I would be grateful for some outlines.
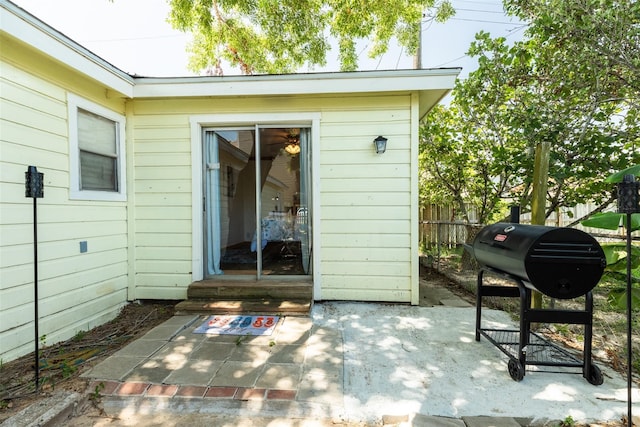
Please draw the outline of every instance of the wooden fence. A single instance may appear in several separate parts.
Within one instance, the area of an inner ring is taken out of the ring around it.
[[[475,235],[485,225],[481,224],[470,224],[460,221],[447,221],[425,220],[420,223],[419,237],[421,250],[434,257],[434,261],[438,262],[443,252],[448,252],[458,249],[467,242],[472,242]],[[575,228],[580,228],[592,235],[601,243],[624,242],[626,238],[622,227],[618,233],[602,230],[578,226]],[[640,242],[640,232],[634,232],[632,238],[633,242]],[[546,225],[553,225],[549,223]]]

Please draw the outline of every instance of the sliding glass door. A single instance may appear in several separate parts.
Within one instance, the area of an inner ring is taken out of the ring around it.
[[[310,142],[310,130],[304,127],[284,126],[255,126],[248,127],[208,129],[204,131],[204,156],[205,222],[205,276],[236,275],[266,276],[293,275],[307,275],[311,273],[311,257]]]

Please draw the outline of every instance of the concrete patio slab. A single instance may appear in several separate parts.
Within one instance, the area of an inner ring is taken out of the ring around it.
[[[209,385],[224,362],[217,360],[211,360],[197,359],[177,369],[172,370],[162,383],[183,385],[192,384],[190,385],[200,384]]]
[[[529,365],[523,381],[515,382],[507,372],[507,357],[485,339],[475,342],[475,309],[456,305],[429,307],[366,303],[327,302],[316,303],[309,318],[283,317],[270,337],[243,337],[192,333],[204,318],[182,317],[183,326],[175,318],[153,331],[151,340],[138,340],[96,366],[88,377],[122,384],[103,399],[108,408],[151,408],[160,394],[155,411],[182,410],[213,411],[221,415],[238,411],[251,417],[269,416],[307,419],[317,415],[342,422],[363,422],[378,426],[385,420],[404,420],[396,425],[451,427],[517,427],[525,424],[539,426],[571,416],[576,422],[618,420],[626,411],[624,378],[607,366],[599,365],[606,381],[602,386],[593,386],[580,375],[550,372]],[[482,326],[494,328],[518,327],[506,312],[484,309]],[[126,397],[140,402],[111,402]]]
[[[257,379],[263,371],[264,365],[248,362],[226,361],[220,368],[213,379],[211,380],[210,385],[217,386],[254,387]]]
[[[147,359],[146,357],[120,356],[112,355],[91,369],[90,371],[82,373],[80,377],[102,379],[120,380],[124,379],[127,374],[142,363],[144,363]]]
[[[294,363],[285,364],[279,363],[267,363],[264,370],[260,375],[256,382],[255,387],[272,389],[277,390],[297,390],[302,373],[302,365]]]

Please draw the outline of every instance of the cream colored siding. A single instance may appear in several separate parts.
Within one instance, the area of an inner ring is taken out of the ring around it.
[[[410,191],[410,97],[390,96],[380,98],[358,111],[331,111],[323,114],[321,133],[321,166],[320,170],[322,234],[320,245],[322,252],[322,299],[336,299],[409,302],[411,297],[411,205],[412,195]],[[388,138],[387,152],[380,155],[374,153],[373,140],[378,134]]]
[[[59,65],[36,55],[3,38],[0,78],[0,202],[0,360],[10,360],[34,350],[34,330],[33,201],[25,197],[24,179],[27,166],[34,165],[44,174],[44,198],[38,200],[39,333],[47,345],[58,342],[113,318],[126,301],[127,275],[127,247],[126,204],[69,201],[69,157],[67,93],[72,92],[122,113],[124,101],[104,99],[105,88],[87,84],[86,79],[75,76]],[[79,241],[87,241],[88,253],[80,253]]]
[[[331,96],[240,98],[173,100],[134,100],[134,147],[136,226],[136,298],[185,298],[187,286],[191,283],[191,211],[190,116],[204,114],[321,112],[320,140],[311,143],[320,145],[320,170],[312,172],[319,175],[320,188],[314,190],[315,197],[320,197],[321,239],[313,246],[321,252],[322,299],[380,300],[410,302],[412,288],[411,265],[411,213],[413,196],[410,190],[411,176],[410,136],[411,132],[411,98],[409,94],[343,97]],[[373,140],[378,134],[389,138],[388,151],[382,155],[376,155],[373,149]]]
[[[183,115],[138,115],[137,103],[134,108],[136,117],[133,133],[134,142],[133,151],[134,176],[135,236],[135,298],[146,299],[186,299],[186,288],[191,282],[192,239],[191,234],[191,184],[190,131],[187,117]]]

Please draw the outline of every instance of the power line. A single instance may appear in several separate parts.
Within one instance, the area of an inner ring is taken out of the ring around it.
[[[101,39],[91,40],[84,40],[83,43],[101,43],[118,42],[133,41],[152,40],[172,38],[180,38],[185,36],[181,34],[174,34],[176,35],[152,36],[139,37],[123,38]]]
[[[398,69],[399,64],[403,54],[404,54],[404,46],[402,46],[400,50],[400,52],[397,59],[395,69]]]
[[[437,68],[442,67],[448,64],[458,61],[467,57],[469,56],[467,55],[466,54],[459,57],[445,62],[440,64],[435,65],[434,68]]]
[[[468,53],[457,58],[438,64],[433,67],[435,68],[442,67],[446,65],[460,60],[469,57]],[[513,36],[513,35],[527,27],[527,25],[522,25],[522,26],[514,30],[504,37],[507,38]]]
[[[498,0],[494,2],[483,1],[473,0],[455,0],[453,1],[465,3],[470,3],[474,5],[484,4],[487,5],[495,6],[497,5],[501,7],[503,6],[501,0]]]
[[[451,17],[450,20],[454,20],[471,22],[488,23],[496,24],[513,25],[517,25],[522,24],[519,22],[511,22],[497,21],[485,20],[477,19],[463,18],[459,18]]]
[[[504,11],[493,11],[477,9],[457,8],[455,8],[455,11],[466,11],[471,12],[490,13],[503,15],[505,14]]]

